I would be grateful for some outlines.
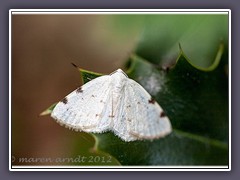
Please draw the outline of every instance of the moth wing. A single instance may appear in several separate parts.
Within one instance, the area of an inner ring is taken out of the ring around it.
[[[127,87],[129,94],[127,100],[128,100],[127,104],[131,104],[131,105],[126,112],[132,111],[130,112],[134,113],[134,116],[129,123],[130,123],[129,127],[130,127],[129,133],[133,136],[134,136],[138,139],[153,139],[162,137],[170,133],[172,129],[171,124],[168,118],[164,113],[163,110],[156,101],[154,101],[149,93],[139,84],[133,80],[129,79]]]
[[[110,86],[111,82],[110,80],[110,76],[106,75],[97,78],[85,84],[69,94],[63,100],[58,103],[51,114],[51,116],[55,119],[61,124],[73,129],[81,131],[89,132],[93,132],[99,133],[108,130],[110,125],[111,125],[111,121],[107,115],[111,113],[111,101],[112,103],[111,97],[109,94],[111,90]]]

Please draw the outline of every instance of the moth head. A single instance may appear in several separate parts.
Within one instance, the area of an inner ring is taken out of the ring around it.
[[[110,74],[111,78],[112,84],[114,84],[114,88],[115,86],[118,90],[116,91],[121,91],[121,90],[125,85],[128,79],[128,76],[120,69],[117,70]]]

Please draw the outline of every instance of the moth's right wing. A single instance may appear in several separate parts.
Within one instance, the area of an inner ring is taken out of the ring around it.
[[[56,105],[51,114],[54,119],[62,125],[80,131],[98,133],[106,131],[110,128],[111,120],[108,116],[111,112],[112,104],[111,105],[112,100],[110,94],[111,89],[110,86],[111,83],[109,75],[105,75],[92,80],[77,89],[68,95],[61,101]]]
[[[126,111],[126,112],[130,112],[133,114],[131,118],[128,122],[129,122],[129,133],[133,136],[138,139],[154,139],[162,137],[170,133],[172,130],[171,124],[168,118],[165,114],[163,110],[160,106],[142,86],[130,78],[126,87],[129,90],[127,90],[129,98],[126,99],[130,102],[125,103],[131,105]]]

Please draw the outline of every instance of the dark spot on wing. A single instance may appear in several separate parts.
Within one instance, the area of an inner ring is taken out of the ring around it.
[[[140,102],[137,102],[137,104],[140,104]]]
[[[66,97],[61,100],[61,102],[65,104],[67,104],[68,101]]]
[[[130,108],[131,106],[132,105],[128,105],[127,108]]]
[[[96,114],[96,117],[100,115],[98,114]]]
[[[92,95],[92,97],[95,97],[95,95]]]
[[[76,91],[78,93],[82,93],[83,92],[82,87],[78,87]]]
[[[156,103],[155,102],[155,101],[152,97],[148,102],[152,104]]]
[[[162,111],[160,114],[160,116],[161,118],[166,116],[166,114]]]

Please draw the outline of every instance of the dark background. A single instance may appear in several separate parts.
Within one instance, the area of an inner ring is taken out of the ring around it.
[[[140,2],[137,3],[133,1],[127,4],[123,1],[117,3],[113,2],[102,1],[102,3],[93,5],[93,1],[89,1],[80,3],[76,3],[75,1],[57,1],[60,2],[55,5],[56,1],[47,1],[36,2],[24,0],[22,1],[1,1],[0,7],[1,33],[0,40],[1,51],[0,55],[1,63],[0,79],[1,85],[1,116],[0,127],[3,129],[0,131],[1,143],[1,172],[2,176],[6,176],[5,179],[14,179],[12,178],[25,179],[29,176],[35,176],[38,174],[28,173],[18,173],[8,172],[8,94],[8,28],[8,10],[11,8],[153,8],[151,7],[158,8],[231,8],[232,12],[232,76],[232,97],[234,97],[232,101],[232,158],[232,172],[210,173],[200,173],[200,175],[196,175],[196,173],[160,173],[162,174],[155,173],[151,173],[151,177],[173,178],[184,179],[193,179],[191,178],[200,179],[206,178],[213,179],[213,178],[220,179],[236,179],[239,174],[239,156],[237,152],[239,152],[239,145],[237,136],[240,131],[235,131],[239,126],[239,121],[237,121],[237,114],[239,118],[239,110],[237,113],[237,109],[239,106],[239,95],[237,94],[239,90],[237,78],[239,75],[236,69],[240,66],[238,61],[239,53],[237,50],[239,46],[239,36],[237,36],[237,32],[239,32],[239,10],[236,8],[240,6],[231,1],[203,1],[199,2],[185,1],[178,1],[158,2],[154,1]],[[118,177],[120,179],[124,178],[124,176],[133,178],[134,177],[139,179],[149,177],[149,173],[142,174],[136,173],[120,173],[123,175]],[[50,174],[46,173],[41,175],[45,177],[37,176],[40,178],[52,178],[58,174],[54,173]],[[77,178],[83,177],[87,177],[88,172],[79,174],[75,173]],[[97,178],[100,173],[91,173],[91,177]],[[62,174],[58,179],[69,177],[69,175]],[[116,177],[113,173],[109,173],[108,177]],[[72,73],[75,73],[71,70]],[[71,76],[77,75],[75,74]]]

